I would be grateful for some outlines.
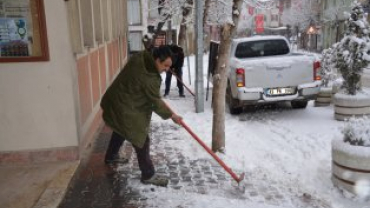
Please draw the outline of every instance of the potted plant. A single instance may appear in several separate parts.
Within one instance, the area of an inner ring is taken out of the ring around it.
[[[343,138],[332,140],[332,182],[338,187],[363,198],[370,198],[370,119],[366,116],[361,118],[351,118],[348,122],[347,120],[344,127],[342,130]]]
[[[353,116],[357,116],[370,115],[370,96],[361,89],[361,78],[363,70],[370,62],[370,57],[368,53],[370,47],[369,26],[361,4],[356,1],[353,4],[351,13],[346,13],[347,18],[346,22],[347,30],[343,38],[336,45],[334,55],[332,60],[343,78],[343,84],[339,92],[334,95],[333,103],[334,103],[335,118],[338,120],[346,120]]]

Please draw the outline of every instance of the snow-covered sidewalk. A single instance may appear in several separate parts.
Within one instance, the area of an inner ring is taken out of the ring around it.
[[[218,180],[217,173],[224,172],[203,149],[185,130],[169,121],[161,120],[158,116],[154,116],[152,124],[153,154],[158,154],[166,152],[165,147],[171,147],[176,153],[173,158],[175,165],[179,165],[175,171],[181,172],[180,168],[191,170],[187,176],[188,182],[181,175],[177,175],[179,181],[170,184],[169,188],[156,188],[154,191],[149,187],[134,181],[128,184],[147,197],[146,203],[148,207],[176,207],[180,208],[228,207],[237,208],[241,207],[268,208],[276,207],[283,208],[315,207],[322,208],[370,208],[369,202],[364,202],[346,197],[336,188],[331,183],[331,139],[341,137],[340,130],[344,123],[335,120],[333,106],[321,107],[313,107],[312,100],[306,109],[293,110],[288,103],[276,106],[262,107],[253,112],[245,112],[237,117],[226,113],[226,154],[218,154],[238,174],[245,172],[246,177],[239,187],[225,171],[226,181]],[[185,123],[210,147],[212,138],[212,112],[210,101],[205,102],[205,113],[195,113],[193,97],[187,92],[185,100],[178,98],[174,79],[170,95],[166,100],[177,113],[183,116]],[[202,169],[195,161],[205,161],[209,169]],[[167,169],[164,173],[171,177],[170,165],[159,167]],[[188,83],[187,67],[184,65],[184,82]],[[210,183],[209,177],[215,179],[214,184]],[[203,179],[204,184],[199,184],[198,178]],[[205,66],[204,71],[206,71],[207,58],[204,58]],[[184,160],[182,166],[178,164],[180,159]],[[199,186],[205,187],[199,191]],[[178,159],[176,155],[182,155]]]

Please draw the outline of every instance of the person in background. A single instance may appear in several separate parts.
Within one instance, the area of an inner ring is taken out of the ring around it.
[[[168,179],[157,175],[150,157],[150,139],[148,135],[152,113],[153,111],[163,119],[171,118],[175,123],[180,124],[182,119],[179,115],[172,113],[161,98],[160,93],[160,88],[162,79],[160,74],[169,69],[172,64],[172,52],[168,46],[161,46],[152,50],[152,52],[145,50],[136,54],[131,57],[123,69],[105,93],[100,104],[103,111],[103,120],[113,131],[105,156],[105,164],[124,163],[129,161],[127,159],[119,157],[119,150],[125,140],[131,142],[134,149],[135,149],[141,174],[141,182],[145,184],[151,184],[161,186],[167,186]]]
[[[142,40],[142,42],[144,46],[145,50],[149,51],[150,52],[153,48],[152,42],[152,38],[149,37],[149,35],[145,34]]]
[[[178,78],[177,83],[177,85],[180,98],[181,97],[185,97],[184,92],[184,87],[182,81],[182,69],[184,61],[184,53],[183,49],[179,46],[172,44],[174,45],[170,45],[171,50],[173,53],[173,62],[171,67],[170,68],[171,71],[166,71],[165,88],[164,97],[165,97],[169,94],[170,90],[172,75],[171,70]]]

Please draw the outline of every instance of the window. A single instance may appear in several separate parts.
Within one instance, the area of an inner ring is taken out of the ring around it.
[[[49,61],[48,45],[47,41],[44,8],[43,0],[0,0],[0,62],[12,62],[35,61]]]
[[[287,41],[281,40],[257,40],[259,41],[254,41],[239,43],[236,49],[235,56],[238,58],[246,58],[264,56],[284,55],[289,53],[289,47],[286,42]]]
[[[130,52],[134,52],[141,51],[142,49],[142,33],[140,32],[135,32],[131,31],[129,34],[130,51]]]
[[[159,15],[158,10],[160,9],[156,9],[159,7],[158,2],[158,0],[152,0],[150,1],[149,2],[149,18],[152,19],[158,19],[159,17]]]
[[[278,20],[278,15],[276,14],[271,14],[271,21],[273,21],[277,22]]]
[[[141,9],[140,0],[128,0],[128,6],[127,4],[128,12],[128,21],[129,25],[141,25]]]
[[[100,4],[100,0],[93,0],[93,14],[94,20],[95,40],[99,43],[103,43],[103,38],[102,17],[102,13]]]
[[[90,47],[94,47],[95,41],[95,37],[93,23],[92,18],[93,20],[93,12],[92,10],[93,6],[91,1],[89,0],[80,0],[81,9],[82,31],[83,37],[83,42],[84,46]]]

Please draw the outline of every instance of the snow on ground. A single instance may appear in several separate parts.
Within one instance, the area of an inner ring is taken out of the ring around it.
[[[370,203],[344,196],[339,190],[332,185],[331,178],[331,139],[342,137],[340,133],[343,122],[335,121],[333,106],[323,107],[314,107],[312,100],[306,109],[291,109],[290,104],[284,105],[261,107],[254,111],[249,111],[236,116],[226,113],[226,154],[217,154],[238,174],[245,172],[246,178],[240,185],[246,185],[246,192],[248,192],[248,186],[261,187],[265,186],[276,188],[276,192],[286,199],[300,197],[316,200],[318,202],[309,207],[356,208],[370,208]],[[160,188],[153,192],[147,191],[142,192],[149,198],[148,207],[171,207],[186,208],[224,207],[237,208],[241,207],[262,208],[288,208],[307,207],[303,204],[293,204],[288,200],[282,200],[277,203],[270,203],[263,197],[256,200],[243,196],[243,191],[240,197],[229,197],[221,193],[223,189],[216,189],[207,194],[188,193],[171,189]],[[210,147],[212,138],[212,111],[209,100],[205,102],[205,112],[196,114],[192,96],[187,92],[185,101],[177,97],[177,90],[175,80],[173,79],[170,93],[173,99],[165,99],[176,113],[182,115],[185,123]],[[182,128],[169,128],[165,130],[167,134],[184,139],[180,140],[167,141],[173,146],[181,149],[183,154],[190,159],[211,158],[200,145]],[[170,120],[164,121],[157,116],[153,116],[153,123],[165,126],[174,124]],[[204,82],[206,87],[208,58],[204,57]],[[188,84],[188,69],[185,61],[183,80]],[[239,189],[230,178],[230,185],[224,189]],[[191,69],[194,69],[194,57],[190,57]],[[194,88],[194,78],[190,87]],[[194,77],[193,71],[191,77]]]

